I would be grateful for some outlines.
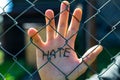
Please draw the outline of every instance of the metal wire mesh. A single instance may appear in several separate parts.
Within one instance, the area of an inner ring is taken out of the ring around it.
[[[59,15],[63,12],[67,10],[67,8],[61,12],[58,12],[59,7],[58,7],[62,1],[63,0],[48,1],[32,0],[24,0],[22,1],[18,2],[18,3],[14,1],[8,1],[7,4],[2,7],[0,7],[1,11],[1,19],[5,19],[1,23],[0,30],[1,28],[0,39],[1,41],[0,46],[1,50],[5,52],[5,58],[4,63],[0,65],[1,69],[0,70],[5,69],[2,71],[0,71],[0,80],[10,80],[6,77],[8,77],[11,72],[14,77],[11,80],[15,80],[20,78],[20,80],[39,80],[39,76],[35,76],[41,69],[49,63],[54,66],[57,70],[63,74],[66,80],[70,80],[67,78],[75,71],[77,67],[81,65],[82,64],[77,65],[69,74],[66,74],[62,71],[51,61],[51,57],[55,56],[54,55],[50,55],[47,60],[42,66],[37,69],[36,70],[36,66],[35,62],[32,66],[26,62],[25,51],[30,46],[36,47],[40,49],[41,51],[45,51],[40,48],[33,42],[32,38],[29,38],[29,40],[25,41],[27,36],[27,31],[24,26],[23,23],[29,23],[27,24],[26,24],[28,28],[32,26],[28,25],[28,24],[33,23],[39,24],[37,25],[38,33],[42,32],[50,23],[46,25],[44,21],[44,17],[48,17],[44,15],[44,9],[49,8],[55,9],[56,13],[54,18],[57,19]],[[107,55],[104,57],[102,56],[98,57],[98,61],[101,61],[101,62],[96,63],[95,65],[107,64],[111,62],[110,59],[116,54],[120,51],[120,23],[120,1],[118,0],[99,0],[101,1],[93,0],[69,0],[70,4],[69,4],[72,8],[77,7],[81,5],[83,9],[83,18],[81,22],[77,20],[81,25],[79,30],[68,39],[64,38],[58,31],[51,27],[57,33],[66,41],[64,45],[61,48],[67,45],[70,48],[75,52],[77,51],[78,55],[78,57],[83,58],[80,56],[82,56],[80,52],[79,52],[78,48],[75,51],[68,43],[68,42],[74,35],[78,34],[78,37],[79,37],[80,31],[83,32],[84,36],[83,43],[85,43],[83,47],[82,48],[82,54],[87,49],[92,46],[97,44],[99,45],[103,45],[105,54],[100,53],[102,54],[100,55]],[[90,66],[86,63],[85,64],[84,57],[82,60],[84,64],[88,67],[89,70],[95,74],[97,74],[99,78],[108,70],[109,70],[109,66],[102,74],[98,74],[103,67],[96,67],[100,69],[96,69]],[[18,8],[16,12],[14,11],[15,7],[13,8],[13,12],[7,12],[6,10],[7,6],[11,5],[13,2],[14,6],[19,5],[17,4],[21,2],[22,7],[16,7]],[[48,4],[50,3],[55,5],[51,7],[47,7],[41,5],[46,3]],[[77,47],[79,47],[80,47],[79,42],[77,42],[81,40],[81,37],[76,39]],[[70,16],[75,16],[73,15],[72,14],[72,9],[70,12]],[[33,19],[34,16],[38,18]],[[54,53],[57,54],[58,50]],[[28,53],[33,54],[36,52],[32,53],[28,52]],[[109,61],[106,63],[103,62],[105,61]],[[31,24],[33,27],[35,26]],[[22,78],[19,77],[22,76]],[[36,15],[41,15],[39,16]],[[41,19],[40,21],[38,20]],[[100,60],[104,60],[104,61],[103,61]],[[89,72],[88,75],[90,74]]]

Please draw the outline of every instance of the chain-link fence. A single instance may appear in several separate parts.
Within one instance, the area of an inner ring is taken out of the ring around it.
[[[35,48],[38,47],[27,34],[27,32],[28,28],[32,27],[36,28],[43,39],[45,42],[46,36],[45,38],[46,32],[46,28],[48,24],[46,26],[44,18],[46,17],[44,13],[46,9],[53,9],[55,12],[55,19],[57,23],[58,19],[58,18],[61,13],[67,10],[67,9],[61,12],[59,12],[59,7],[62,1],[63,0],[12,0],[1,0],[0,7],[0,51],[0,80],[40,80],[38,73],[41,69],[49,63],[54,66],[57,70],[61,72],[62,75],[64,75],[65,79],[68,80],[68,78],[80,64],[73,69],[69,74],[65,74],[63,70],[62,72],[57,66],[52,63],[50,59],[52,56],[48,57],[48,60],[41,67],[37,68],[36,67],[36,63]],[[72,16],[73,10],[77,7],[78,7],[82,8],[83,12],[82,20],[80,23],[80,29],[68,39],[64,38],[58,31],[54,29],[66,42],[63,47],[67,45],[70,48],[75,52],[77,53],[78,57],[80,57],[84,54],[87,49],[94,45],[102,45],[104,49],[102,53],[98,56],[97,60],[90,66],[83,61],[83,62],[87,67],[88,65],[88,70],[84,75],[77,79],[79,80],[79,79],[83,80],[89,77],[93,74],[97,74],[99,78],[109,69],[112,65],[105,70],[102,74],[98,73],[109,64],[112,63],[111,58],[119,52],[120,52],[120,0],[69,0],[70,4],[70,16]],[[75,50],[67,43],[72,37],[77,34],[77,36],[75,44]],[[55,55],[57,52],[56,50]]]

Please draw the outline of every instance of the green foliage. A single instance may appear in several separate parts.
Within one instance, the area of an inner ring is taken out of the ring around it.
[[[4,78],[7,80],[15,80],[15,76],[10,75],[12,74],[6,74],[8,75]]]
[[[0,52],[0,66],[4,61],[4,53],[1,49]]]

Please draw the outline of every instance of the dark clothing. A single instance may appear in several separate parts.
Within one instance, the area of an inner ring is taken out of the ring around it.
[[[120,51],[116,56],[112,58],[113,62],[105,69],[103,70],[102,71],[99,75],[96,74],[91,77],[88,79],[86,80],[120,80]]]

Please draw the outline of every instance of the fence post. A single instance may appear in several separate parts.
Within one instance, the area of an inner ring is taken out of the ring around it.
[[[96,23],[95,25],[96,21],[95,17],[93,18],[91,19],[93,20],[89,20],[86,24],[86,28],[89,33],[93,35],[91,36],[95,36],[96,34]],[[96,41],[88,34],[86,32],[86,47],[87,49],[95,45],[96,45]],[[87,15],[87,19],[94,15],[95,14],[95,10],[89,5],[87,5],[87,13],[88,11]],[[94,61],[91,66],[95,71],[97,70],[97,66],[96,61]],[[95,1],[91,1],[91,4],[94,5],[97,3]],[[93,74],[91,71],[90,74]],[[94,22],[93,23],[93,21],[94,21]]]

